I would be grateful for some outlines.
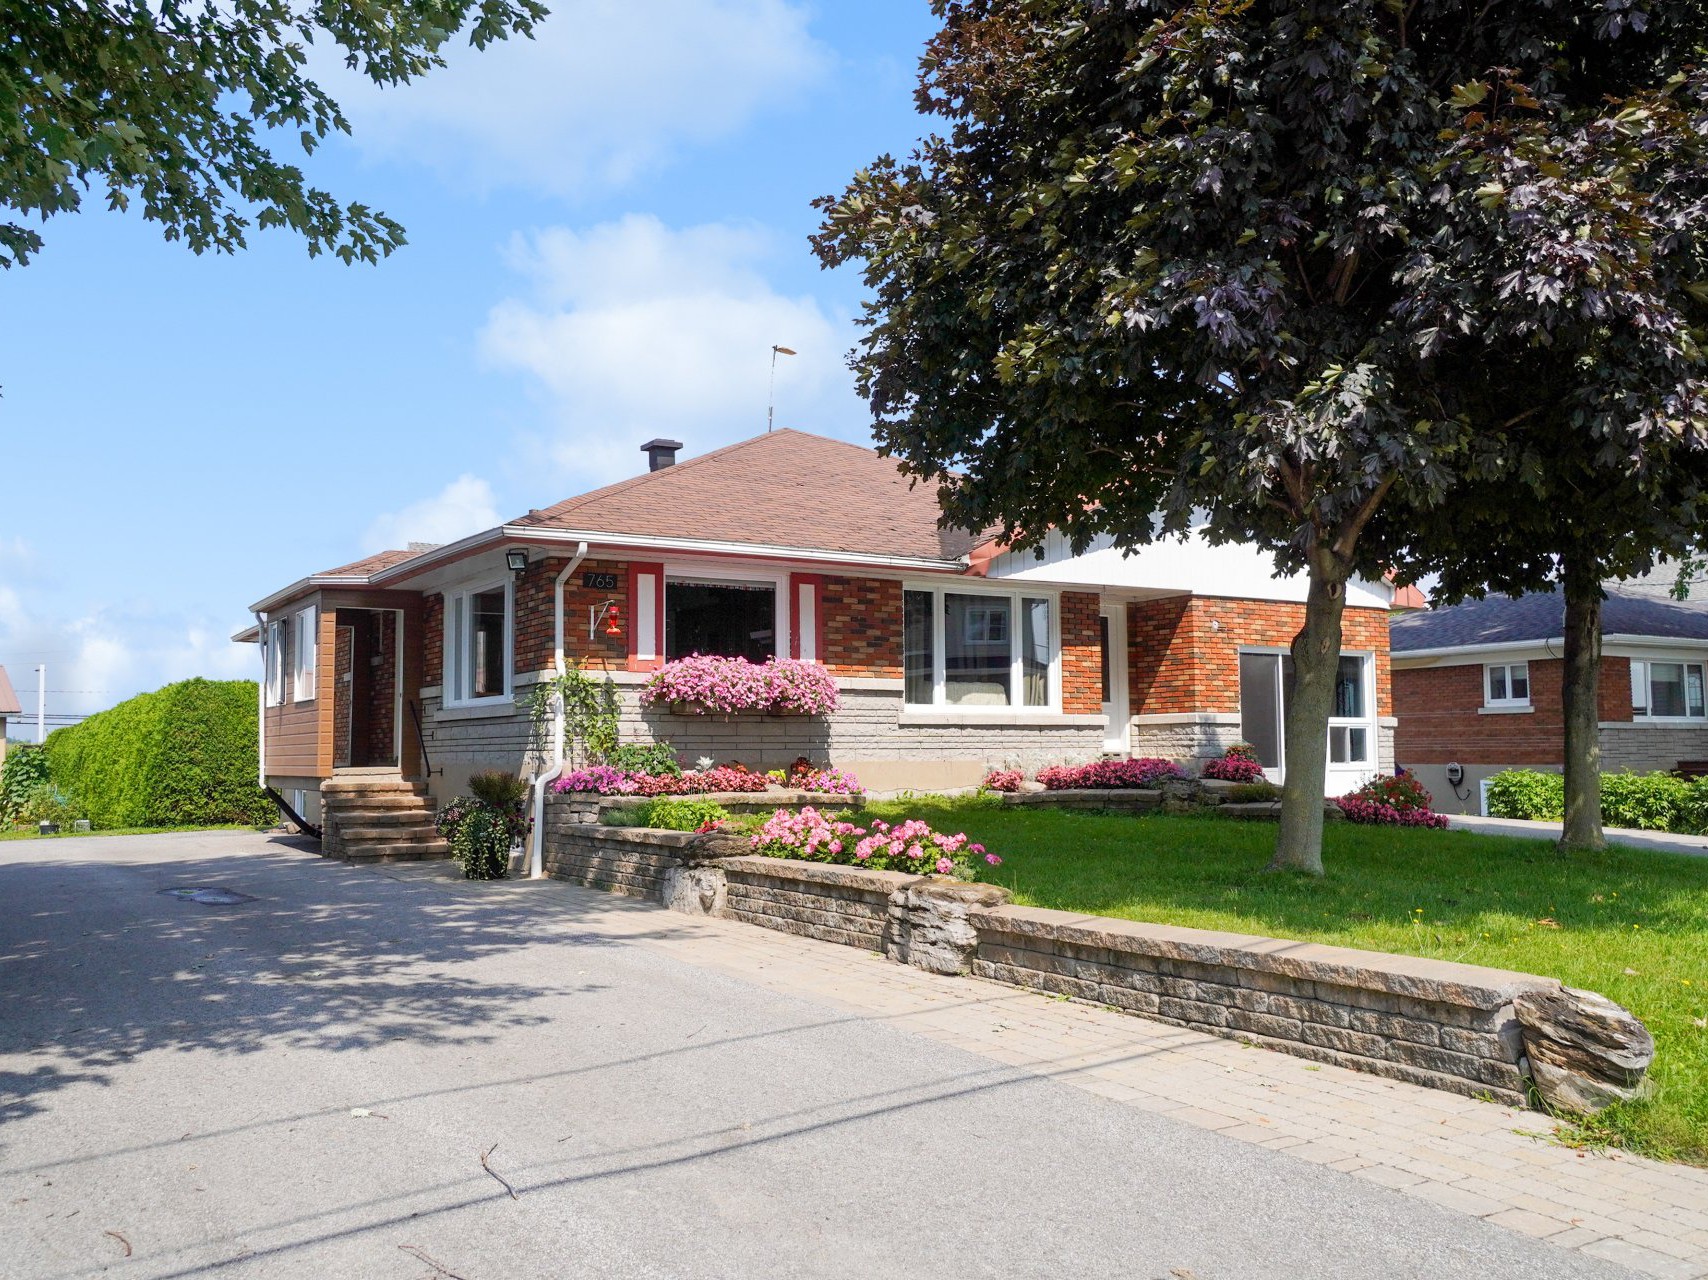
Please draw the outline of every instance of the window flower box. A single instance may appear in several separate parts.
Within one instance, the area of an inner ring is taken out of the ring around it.
[[[840,701],[834,678],[818,663],[789,659],[771,659],[759,664],[743,658],[694,655],[664,665],[644,683],[640,696],[644,705],[660,707],[675,716],[752,714],[787,716],[825,715],[839,709]]]

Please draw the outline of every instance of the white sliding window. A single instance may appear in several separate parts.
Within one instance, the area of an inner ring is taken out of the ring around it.
[[[318,624],[318,608],[311,606],[294,615],[293,651],[295,660],[293,678],[293,702],[312,701],[316,695]]]

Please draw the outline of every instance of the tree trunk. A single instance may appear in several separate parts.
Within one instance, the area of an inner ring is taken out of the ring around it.
[[[1319,547],[1311,552],[1304,625],[1292,642],[1293,682],[1287,696],[1284,735],[1285,782],[1277,844],[1269,870],[1292,869],[1316,875],[1324,874],[1321,851],[1328,756],[1328,722],[1332,713],[1339,663],[1347,571],[1329,548]]]
[[[1563,679],[1564,735],[1564,818],[1561,845],[1566,850],[1605,848],[1600,809],[1600,766],[1598,693],[1601,656],[1602,587],[1589,561],[1570,552],[1563,558],[1565,607]]]

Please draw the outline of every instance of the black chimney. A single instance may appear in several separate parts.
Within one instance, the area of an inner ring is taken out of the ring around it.
[[[650,471],[655,471],[674,465],[676,460],[676,452],[683,447],[681,441],[659,438],[654,438],[640,447],[648,455]]]

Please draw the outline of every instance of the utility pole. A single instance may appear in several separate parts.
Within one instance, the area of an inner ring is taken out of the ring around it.
[[[767,433],[771,432],[774,424],[775,374],[777,358],[778,354],[791,356],[798,354],[792,349],[774,344],[771,348],[772,355],[771,359],[770,386],[768,400]]]
[[[36,668],[38,679],[37,739],[38,745],[45,742],[45,664],[38,664]]]

